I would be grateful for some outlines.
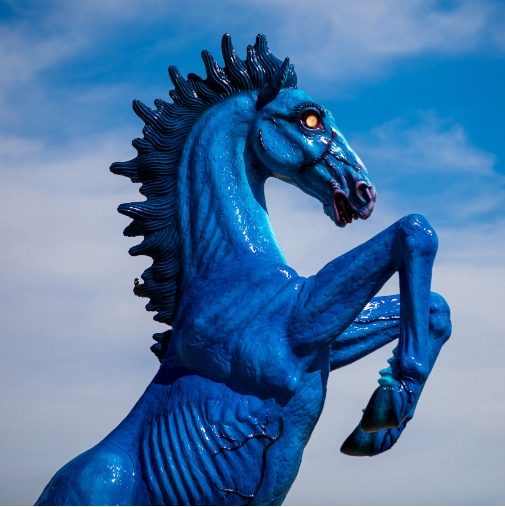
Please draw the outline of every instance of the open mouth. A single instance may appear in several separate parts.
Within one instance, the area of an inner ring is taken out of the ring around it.
[[[373,211],[376,198],[376,191],[370,183],[362,180],[356,182],[356,198],[362,206],[358,208],[354,207],[349,198],[347,193],[342,190],[336,181],[333,178],[330,183],[333,190],[332,197],[332,204],[334,221],[336,225],[343,228],[354,220],[360,219],[365,220],[369,218]]]
[[[335,188],[333,195],[333,207],[336,225],[343,227],[352,222],[352,220],[358,220],[359,216],[353,208],[348,198],[345,193],[341,190]]]

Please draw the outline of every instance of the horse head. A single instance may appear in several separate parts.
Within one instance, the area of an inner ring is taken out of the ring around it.
[[[270,175],[294,185],[306,193],[318,199],[323,205],[325,213],[341,228],[359,218],[366,219],[372,214],[376,199],[376,191],[369,178],[366,168],[338,129],[330,111],[315,102],[304,92],[295,88],[283,88],[283,77],[289,62],[287,58],[270,83],[264,86],[257,96],[257,116],[253,124],[249,138],[250,149],[254,152],[258,165]]]

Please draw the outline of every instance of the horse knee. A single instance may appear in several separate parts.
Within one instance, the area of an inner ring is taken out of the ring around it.
[[[403,218],[400,222],[400,232],[402,241],[407,247],[410,252],[414,251],[419,254],[429,256],[434,256],[438,248],[438,238],[434,229],[422,215],[412,214]]]
[[[436,339],[440,339],[444,342],[448,340],[451,334],[452,326],[450,316],[450,309],[444,298],[439,294],[432,292],[430,299],[430,319],[429,317],[430,330]]]

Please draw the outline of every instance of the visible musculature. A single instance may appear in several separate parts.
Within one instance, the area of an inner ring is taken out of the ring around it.
[[[227,492],[223,499],[226,499],[229,494],[237,494],[241,499],[246,499],[249,501],[244,505],[249,505],[254,499],[263,481],[266,468],[267,452],[270,446],[276,442],[281,438],[283,430],[283,423],[281,418],[280,420],[280,430],[277,436],[272,436],[267,433],[267,427],[270,423],[269,419],[265,424],[259,424],[261,432],[248,434],[242,440],[228,436],[223,434],[219,434],[218,437],[231,443],[236,444],[232,447],[228,446],[224,446],[215,451],[214,455],[217,455],[222,452],[231,452],[236,451],[253,439],[265,439],[269,442],[263,449],[263,462],[261,472],[261,477],[254,493],[246,495],[238,491],[237,485],[235,479],[232,477],[234,488],[224,488],[216,486],[220,491]]]
[[[222,439],[226,440],[232,443],[237,444],[233,447],[227,447],[225,446],[221,448],[214,453],[216,455],[222,452],[229,451],[235,451],[247,443],[250,439],[266,439],[272,444],[278,440],[282,434],[282,424],[281,427],[281,431],[279,435],[274,437],[266,433],[267,425],[271,422],[269,421],[266,422],[268,423],[259,425],[259,427],[262,431],[261,433],[249,434],[242,440],[237,439],[223,434],[219,434],[218,437]]]
[[[442,346],[451,334],[449,309],[442,297],[430,291],[431,274],[438,243],[434,230],[422,215],[407,215],[365,243],[333,260],[310,278],[301,277],[289,267],[274,235],[267,211],[264,188],[267,177],[277,177],[319,200],[326,215],[340,228],[372,215],[377,194],[366,169],[338,129],[331,114],[296,87],[296,73],[288,58],[279,61],[269,50],[264,35],[259,35],[243,61],[237,55],[227,34],[222,39],[223,67],[206,51],[202,52],[206,78],[190,74],[185,79],[175,67],[169,67],[172,103],[155,100],[156,111],[135,100],[132,108],[145,123],[143,138],[132,141],[139,155],[133,160],[112,164],[111,171],[141,184],[140,193],[147,199],[120,205],[118,211],[134,220],[123,232],[128,236],[143,236],[143,241],[129,250],[131,255],[149,255],[154,261],[134,283],[134,294],[149,299],[146,310],[155,312],[154,319],[170,327],[154,335],[152,350],[160,361],[159,371],[124,421],[96,446],[75,458],[56,473],[39,498],[38,505],[190,505],[281,504],[296,478],[303,452],[323,408],[329,372],[353,363],[394,340],[399,341],[356,428],[342,445],[341,452],[355,456],[372,456],[392,448],[414,414],[420,396]],[[399,274],[401,296],[374,297],[395,273]]]
[[[234,484],[234,488],[223,488],[216,486],[218,490],[226,493],[223,497],[222,495],[222,500],[225,500],[231,494],[237,495],[238,496],[242,499],[247,500],[247,503],[243,504],[245,505],[250,505],[253,500],[254,500],[255,496],[255,494],[250,494],[248,495],[240,492],[238,489],[235,479],[232,476],[232,480]]]

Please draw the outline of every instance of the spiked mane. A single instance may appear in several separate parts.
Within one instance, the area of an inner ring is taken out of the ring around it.
[[[152,110],[136,99],[133,103],[134,112],[145,122],[142,139],[137,138],[132,143],[139,155],[131,161],[113,163],[110,169],[113,173],[129,177],[135,183],[143,183],[139,191],[146,197],[146,201],[122,204],[118,208],[119,212],[134,220],[124,231],[125,236],[144,236],[144,241],[128,250],[132,256],[145,255],[152,257],[154,263],[141,274],[144,283],[135,287],[133,292],[138,296],[151,298],[145,309],[158,312],[153,319],[171,326],[176,314],[182,275],[180,263],[182,259],[177,216],[178,197],[177,186],[180,158],[187,138],[193,126],[202,113],[217,103],[234,94],[261,89],[272,80],[273,76],[283,63],[270,52],[264,34],[257,35],[255,46],[248,46],[246,61],[239,59],[233,48],[230,35],[224,34],[222,41],[222,51],[225,67],[221,68],[208,51],[202,51],[202,57],[207,76],[205,80],[194,74],[189,74],[186,81],[175,66],[170,66],[168,72],[175,89],[168,92],[174,103],[155,100],[156,111]],[[150,349],[161,359],[171,334],[170,330],[164,333],[157,333],[153,337],[158,343]],[[291,64],[283,87],[296,88],[296,75]]]

